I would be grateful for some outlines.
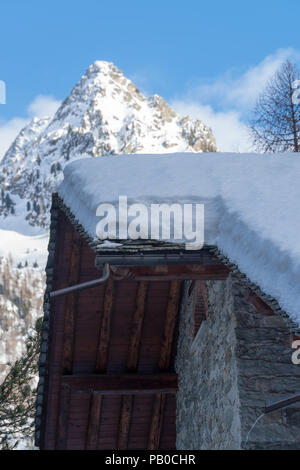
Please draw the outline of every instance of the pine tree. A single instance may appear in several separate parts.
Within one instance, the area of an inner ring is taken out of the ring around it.
[[[38,371],[38,362],[41,332],[41,318],[36,323],[35,331],[26,341],[26,353],[12,365],[4,380],[0,386],[0,449],[12,449],[17,446],[20,438],[25,439],[31,439],[34,427],[34,420],[36,401],[36,389],[33,384]]]

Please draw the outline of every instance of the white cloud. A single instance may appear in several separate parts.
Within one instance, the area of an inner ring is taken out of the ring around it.
[[[259,94],[285,59],[292,57],[298,59],[298,53],[292,49],[280,49],[275,54],[265,57],[259,64],[250,67],[243,73],[237,75],[236,71],[228,71],[221,77],[189,87],[183,96],[175,98],[171,104],[178,113],[200,119],[212,128],[218,147],[222,151],[235,151],[244,152],[252,150],[248,135],[246,122],[250,111],[254,104]]]
[[[61,102],[50,96],[42,95],[38,95],[28,107],[27,110],[27,117],[16,117],[6,121],[0,121],[0,161],[9,147],[20,131],[33,117],[42,118],[40,117],[50,116],[54,115]]]
[[[212,128],[217,144],[219,150],[225,152],[247,152],[251,151],[251,144],[248,137],[247,126],[242,121],[239,113],[234,110],[228,111],[215,111],[211,106],[194,103],[187,103],[183,101],[172,101],[172,107],[182,116],[188,115],[192,118],[197,118],[202,120],[202,122]]]
[[[57,110],[61,103],[61,102],[55,99],[54,97],[50,96],[42,95],[38,95],[30,105],[29,104],[28,110],[28,114],[33,117],[37,117],[39,118],[49,116],[53,116]]]
[[[11,144],[17,135],[20,131],[26,124],[28,120],[24,118],[14,118],[6,122],[0,124],[0,161]]]

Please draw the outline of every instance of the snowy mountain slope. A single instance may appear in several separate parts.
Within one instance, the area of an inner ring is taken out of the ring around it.
[[[19,222],[25,218],[30,225],[42,228],[48,228],[49,218],[50,196],[62,179],[62,170],[67,162],[78,158],[130,153],[155,153],[216,151],[216,145],[211,130],[198,120],[192,120],[188,117],[182,118],[173,111],[160,96],[154,95],[148,99],[111,63],[98,61],[91,65],[58,110],[53,118],[35,119],[23,129],[4,157],[0,165],[0,215],[2,219],[1,228],[6,228],[5,223],[10,219],[9,228],[18,230]]]
[[[8,369],[8,363],[13,362],[24,351],[25,345],[25,339],[28,333],[35,324],[37,318],[41,316],[45,281],[45,273],[39,268],[35,269],[28,267],[21,269],[14,268],[14,263],[11,257],[6,258],[0,257],[0,384]]]
[[[48,241],[48,234],[32,236],[27,236],[17,232],[8,230],[0,230],[0,256],[7,259],[11,257],[14,267],[22,266],[22,267],[26,266],[31,267],[36,266],[42,271],[44,271],[46,265],[48,253],[47,251]]]

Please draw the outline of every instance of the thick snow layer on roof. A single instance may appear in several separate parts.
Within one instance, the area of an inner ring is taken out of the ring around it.
[[[300,322],[300,156],[296,154],[276,154],[268,155],[246,154],[202,154],[137,155],[83,159],[67,165],[64,173],[65,177],[59,188],[59,194],[76,217],[92,237],[96,236],[96,225],[100,218],[96,216],[96,209],[100,203],[117,203],[119,195],[126,195],[129,202],[142,202],[148,206],[152,203],[172,202],[191,203],[205,203],[205,244],[214,244],[254,282],[258,284],[266,293],[275,297],[291,316]]]

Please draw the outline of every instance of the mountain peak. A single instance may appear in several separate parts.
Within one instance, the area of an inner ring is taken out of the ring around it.
[[[115,73],[123,75],[121,71],[111,62],[97,60],[89,66],[86,72],[87,75],[90,74],[100,73],[105,74]]]
[[[87,70],[61,105],[53,118],[34,120],[23,129],[4,157],[0,165],[0,187],[2,191],[0,202],[0,216],[24,214],[30,224],[47,227],[51,193],[55,191],[63,176],[62,170],[67,162],[79,158],[119,154],[142,153],[203,152],[216,151],[216,144],[210,129],[200,121],[178,116],[162,97],[156,94],[147,99],[129,79],[111,62],[95,61]]]

